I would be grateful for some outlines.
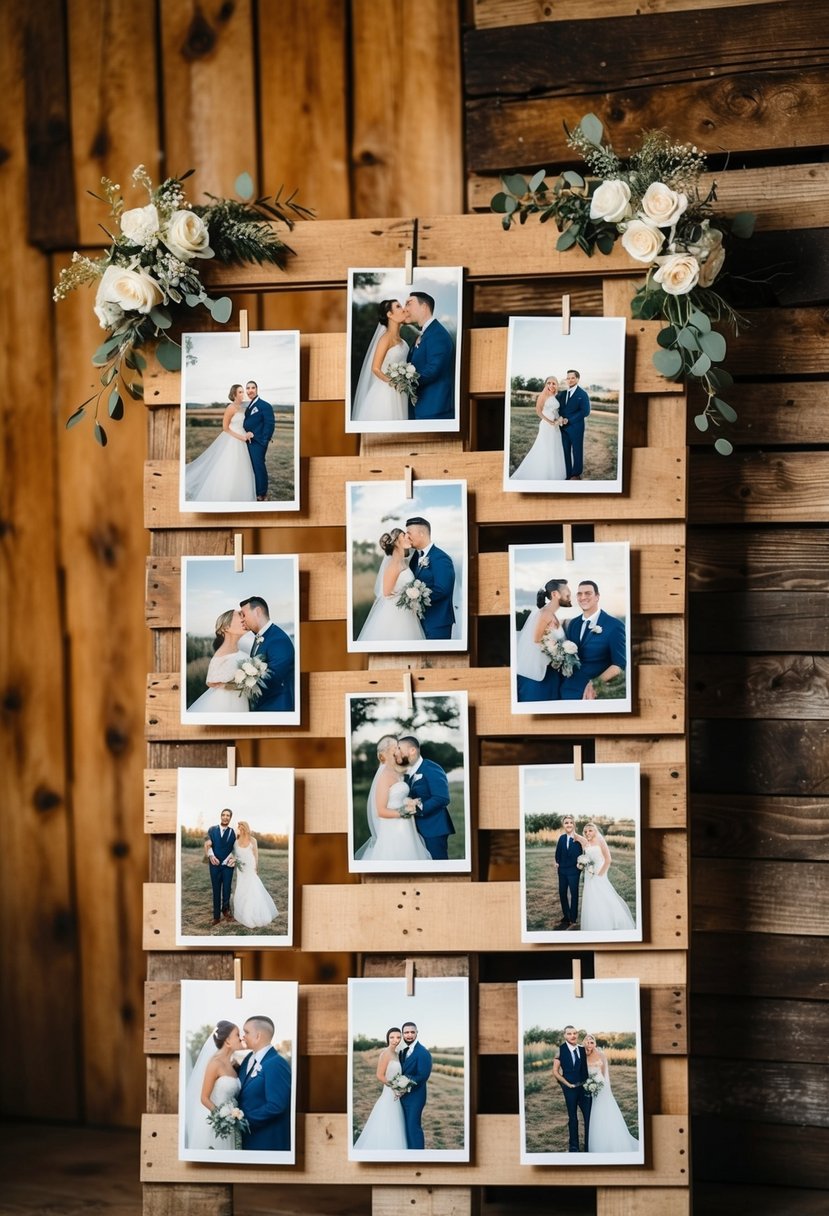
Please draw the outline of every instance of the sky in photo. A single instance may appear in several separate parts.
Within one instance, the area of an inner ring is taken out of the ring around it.
[[[298,360],[299,336],[296,331],[250,331],[248,348],[242,348],[238,332],[183,334],[183,345],[189,345],[198,362],[193,367],[183,358],[182,377],[182,398],[189,406],[202,407],[228,401],[229,387],[235,383],[245,384],[249,380],[256,380],[261,398],[273,405],[297,404],[299,364]]]
[[[547,813],[552,807],[566,806],[567,810],[576,816],[588,815],[611,816],[615,819],[632,818],[638,822],[639,792],[640,773],[637,766],[618,764],[584,764],[582,781],[575,780],[573,765],[540,766],[526,766],[521,769],[522,808],[524,815]]]
[[[572,980],[552,981],[528,981],[519,983],[519,1000],[522,1034],[534,1026],[562,1028],[568,1023],[588,1032],[631,1032],[637,1029],[639,1000],[637,983],[631,980],[584,980],[582,998],[575,997]]]
[[[187,598],[183,598],[185,632],[195,636],[212,636],[218,616],[226,610],[237,607],[242,599],[257,595],[266,600],[272,621],[295,639],[297,606],[294,602],[294,558],[285,556],[253,556],[244,558],[244,572],[235,573],[233,557],[182,558]]]
[[[553,317],[514,317],[510,319],[507,386],[515,375],[525,378],[556,376],[564,389],[567,369],[574,368],[580,372],[580,384],[585,388],[594,385],[618,391],[623,383],[625,322],[623,318],[571,318],[570,335],[562,334],[562,319]]]
[[[629,551],[625,544],[617,542],[577,543],[573,546],[574,561],[564,561],[564,544],[513,546],[511,550],[512,573],[511,582],[514,592],[515,610],[519,611],[536,607],[537,592],[552,578],[567,578],[574,607],[559,614],[566,620],[580,614],[576,598],[578,583],[585,578],[598,583],[600,598],[600,607],[612,616],[625,618],[630,614],[629,580]]]
[[[427,1048],[469,1046],[468,984],[466,978],[422,978],[415,979],[414,995],[407,998],[405,978],[349,980],[349,1016],[350,1040],[359,1035],[382,1039],[391,1026],[402,1027],[403,1021],[413,1021],[418,1026],[418,1039]]]
[[[233,813],[231,826],[236,827],[240,820],[247,820],[254,835],[258,833],[284,835],[289,832],[293,815],[294,773],[293,769],[260,768],[256,769],[237,767],[236,785],[230,786],[226,768],[178,768],[178,804],[180,825],[203,832],[218,822],[221,810],[228,807]]]

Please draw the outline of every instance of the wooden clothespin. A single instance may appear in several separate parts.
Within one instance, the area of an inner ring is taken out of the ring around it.
[[[581,960],[574,958],[572,961],[572,972],[574,988],[574,996],[579,999],[583,998],[582,971]]]
[[[573,526],[569,523],[564,523],[563,528],[564,554],[564,561],[571,562],[574,560],[573,547]]]
[[[228,785],[234,787],[237,783],[237,769],[236,748],[234,744],[227,747],[227,761]]]
[[[405,965],[406,993],[406,997],[413,997],[415,993],[415,961],[411,958],[407,958]]]
[[[240,309],[239,314],[240,340],[240,348],[249,348],[249,336],[248,313],[248,309]]]
[[[569,336],[571,331],[571,302],[569,294],[563,294],[562,299],[562,335]]]
[[[406,499],[411,500],[413,497],[413,467],[407,464],[404,468],[405,494]]]
[[[405,285],[410,286],[413,282],[413,251],[410,247],[405,250]]]
[[[243,996],[243,974],[242,967],[243,961],[241,957],[236,956],[234,959],[234,970],[235,998],[240,1001]]]
[[[574,779],[579,782],[584,781],[582,755],[582,745],[575,744],[573,748]]]
[[[243,537],[241,533],[234,533],[234,572],[239,573],[244,572]]]
[[[403,674],[403,701],[405,710],[411,712],[413,709],[413,689],[411,671],[407,669]]]

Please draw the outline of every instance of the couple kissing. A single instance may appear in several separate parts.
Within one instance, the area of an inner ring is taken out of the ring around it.
[[[355,852],[355,860],[380,862],[401,861],[422,862],[448,860],[448,840],[456,831],[449,812],[450,794],[447,774],[439,764],[424,757],[418,739],[412,735],[384,735],[377,744],[378,767],[368,795],[366,810],[370,839]]]
[[[433,543],[431,525],[425,518],[417,516],[406,520],[406,529],[394,528],[379,537],[379,546],[384,555],[375,582],[375,599],[358,637],[357,642],[410,642],[451,640],[455,617],[454,608],[455,572],[452,557]]]
[[[258,595],[242,601],[238,609],[230,609],[220,615],[215,624],[214,654],[209,663],[206,676],[207,689],[189,708],[189,712],[221,713],[294,711],[295,651],[292,641],[282,629],[270,620],[268,603]],[[240,640],[249,632],[254,638],[250,651],[239,646]]]

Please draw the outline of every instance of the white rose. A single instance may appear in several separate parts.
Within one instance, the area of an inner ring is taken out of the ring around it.
[[[95,307],[95,311],[104,328],[111,327],[111,322],[103,319],[111,314],[111,309],[107,306],[115,306],[124,312],[133,311],[146,314],[154,307],[162,302],[163,296],[158,283],[143,270],[133,270],[111,264],[105,271],[98,288]]]
[[[569,640],[565,640],[562,644],[563,651],[568,654],[574,654],[578,652],[578,648],[577,644]]]
[[[127,210],[122,214],[120,222],[121,231],[134,245],[143,246],[158,232],[159,224],[159,218],[156,206],[152,203],[144,207]]]
[[[704,287],[711,286],[723,267],[725,256],[722,233],[719,229],[711,228],[705,233],[707,250],[707,254],[700,268],[699,281],[700,285]]]
[[[630,212],[630,188],[626,183],[620,180],[609,180],[602,183],[596,190],[591,199],[590,219],[603,219],[609,222],[614,223],[626,217]]]
[[[683,193],[677,193],[662,183],[656,182],[650,185],[642,199],[641,208],[643,213],[646,218],[661,227],[667,227],[675,224],[686,209],[688,204],[687,196]]]
[[[419,589],[411,586],[406,589],[406,593],[407,597],[413,599],[417,599],[420,593]]]
[[[662,232],[652,224],[635,218],[627,226],[621,237],[621,244],[631,257],[640,262],[645,263],[652,263],[661,250],[664,239]]]
[[[654,274],[654,281],[660,284],[665,292],[672,295],[681,295],[690,292],[696,285],[699,279],[700,265],[696,258],[689,254],[672,254],[660,260],[660,267]]]
[[[170,216],[164,236],[164,241],[171,253],[182,261],[188,261],[194,258],[210,258],[215,256],[209,244],[209,232],[202,219],[190,210],[177,210]]]

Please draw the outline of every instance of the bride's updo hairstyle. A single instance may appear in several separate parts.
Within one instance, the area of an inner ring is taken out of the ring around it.
[[[213,1032],[212,1038],[217,1048],[221,1048],[224,1044],[233,1030],[237,1028],[235,1023],[225,1020],[220,1020],[217,1024]]]
[[[380,302],[377,307],[377,322],[385,327],[388,327],[389,315],[395,304],[400,302],[396,299],[388,299]]]
[[[402,1036],[402,1030],[398,1027],[392,1027],[387,1030],[386,1037],[386,1045],[389,1046],[390,1036],[391,1034],[396,1032]]]
[[[382,761],[382,757],[386,754],[389,749],[397,744],[397,738],[393,735],[387,735],[382,737],[377,744],[377,757],[378,761]]]
[[[213,647],[214,651],[218,650],[224,640],[224,636],[233,621],[234,609],[225,611],[217,618],[215,626],[215,637],[213,643]]]
[[[537,592],[537,608],[541,609],[556,591],[561,587],[567,585],[567,580],[557,579],[553,579],[546,583],[544,587]]]
[[[403,533],[403,529],[399,528],[395,528],[388,532],[384,533],[379,539],[378,544],[382,551],[386,556],[390,556],[394,551],[395,546],[398,539]]]
[[[228,395],[228,401],[233,402],[236,396],[238,390],[244,386],[238,383],[231,385]]]

